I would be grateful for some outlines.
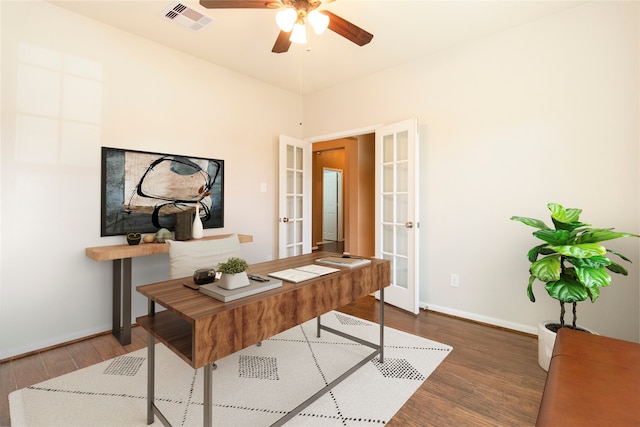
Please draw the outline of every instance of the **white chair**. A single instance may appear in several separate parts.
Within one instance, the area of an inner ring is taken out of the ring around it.
[[[235,233],[229,237],[217,239],[192,241],[181,241],[167,240],[169,247],[170,270],[169,275],[171,279],[186,277],[192,277],[195,271],[199,269],[210,268],[216,268],[219,263],[225,262],[232,257],[241,257],[241,250],[239,238]]]
[[[167,240],[169,247],[170,270],[169,274],[171,279],[187,277],[192,277],[196,270],[206,268],[216,268],[219,263],[225,262],[232,257],[241,257],[241,250],[239,237],[235,234],[226,238],[192,241],[181,241]],[[214,362],[211,368],[216,370],[217,366]]]

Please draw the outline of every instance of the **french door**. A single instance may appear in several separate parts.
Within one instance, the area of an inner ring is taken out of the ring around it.
[[[282,135],[279,139],[279,258],[284,258],[311,252],[311,144],[298,139]]]
[[[418,233],[419,229],[418,202],[418,142],[417,119],[412,119],[376,129],[375,143],[376,191],[375,203],[376,229],[376,257],[391,261],[391,285],[385,289],[384,301],[413,313],[417,314],[419,309],[418,264]]]

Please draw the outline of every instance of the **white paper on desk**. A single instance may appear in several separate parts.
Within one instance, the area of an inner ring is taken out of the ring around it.
[[[267,274],[268,276],[287,281],[297,283],[324,275],[339,271],[339,269],[312,264],[279,271]]]
[[[290,282],[296,283],[318,277],[318,274],[306,271],[295,269],[287,269],[267,274],[268,276],[283,280]]]
[[[317,275],[323,275],[328,274],[339,271],[339,269],[330,267],[322,266],[314,264],[313,264],[302,266],[295,269],[313,273]]]

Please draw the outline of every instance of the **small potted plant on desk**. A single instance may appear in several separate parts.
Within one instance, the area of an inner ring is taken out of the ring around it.
[[[217,265],[217,272],[222,273],[217,285],[225,289],[231,290],[247,286],[250,284],[246,271],[249,266],[245,260],[233,257],[224,262]]]
[[[544,242],[529,250],[528,258],[531,263],[527,294],[531,301],[535,302],[532,286],[537,279],[543,282],[549,295],[560,302],[560,312],[559,323],[554,321],[543,321],[538,326],[538,362],[543,369],[548,370],[557,330],[564,327],[590,332],[587,328],[577,326],[576,305],[588,298],[593,302],[600,296],[600,288],[611,285],[611,277],[607,271],[627,276],[628,271],[620,265],[611,261],[605,254],[610,253],[615,255],[628,262],[632,262],[621,254],[598,244],[601,242],[624,237],[640,237],[634,234],[623,232],[615,232],[612,228],[604,229],[590,228],[590,224],[579,222],[582,209],[570,209],[554,203],[548,203],[548,207],[551,212],[551,219],[555,228],[550,228],[541,220],[525,217],[514,216],[510,219],[538,229],[533,235]],[[573,307],[573,321],[570,326],[564,323],[565,303],[571,303]]]

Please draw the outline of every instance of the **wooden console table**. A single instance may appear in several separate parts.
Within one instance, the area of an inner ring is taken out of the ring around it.
[[[96,261],[113,261],[112,293],[112,334],[124,345],[131,344],[131,258],[169,253],[169,245],[165,243],[142,243],[138,245],[130,245],[126,244],[94,247],[90,247],[85,250],[86,256]],[[252,242],[254,238],[250,235],[237,234],[241,243]],[[208,236],[195,241],[225,238],[233,234],[224,234],[226,235]]]
[[[179,279],[139,286],[135,289],[149,299],[149,312],[147,316],[138,317],[136,322],[148,332],[148,389],[147,424],[154,423],[154,414],[166,426],[170,424],[155,404],[155,339],[159,340],[192,367],[196,369],[204,366],[204,427],[212,426],[212,371],[214,362],[228,355],[260,342],[268,338],[374,292],[380,291],[380,344],[375,344],[364,341],[318,323],[318,335],[322,329],[371,347],[375,351],[313,396],[295,408],[273,425],[282,425],[353,372],[378,355],[383,359],[384,290],[390,283],[390,264],[388,260],[372,259],[371,264],[354,268],[342,268],[336,272],[296,284],[284,281],[282,287],[225,303],[219,301],[183,285],[184,279]],[[249,273],[264,274],[314,263],[317,258],[334,254],[320,252],[251,265]],[[158,313],[154,312],[156,303],[167,309]]]

